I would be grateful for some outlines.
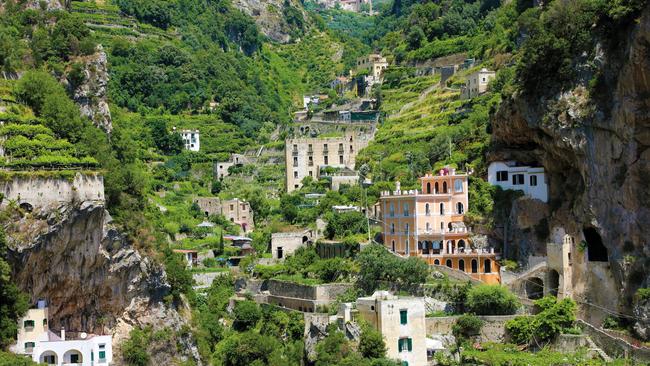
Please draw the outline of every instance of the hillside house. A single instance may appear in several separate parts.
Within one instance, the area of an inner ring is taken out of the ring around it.
[[[358,152],[369,144],[369,137],[363,134],[349,133],[342,137],[322,138],[301,138],[287,139],[285,145],[286,171],[286,184],[287,192],[291,192],[302,187],[302,180],[307,177],[316,179],[321,175],[321,171],[327,167],[341,169],[343,168],[354,169]]]
[[[485,68],[483,68],[475,72],[466,77],[466,84],[461,89],[461,99],[470,99],[478,96],[486,92],[488,85],[489,81],[497,75],[494,71],[490,71]]]
[[[316,238],[314,232],[311,230],[302,230],[304,231],[290,232],[273,233],[271,239],[271,252],[273,259],[282,260],[292,253],[300,247],[312,243]]]
[[[184,145],[185,149],[188,150],[198,152],[200,149],[200,134],[198,129],[194,130],[181,130],[180,132]]]
[[[383,336],[387,348],[386,356],[391,359],[399,359],[403,365],[414,366],[427,366],[427,358],[426,327],[425,317],[426,313],[424,299],[413,297],[399,297],[384,291],[376,291],[372,296],[359,298],[356,302],[356,309],[359,317],[378,330]]]
[[[112,345],[112,335],[95,335],[82,332],[75,332],[76,336],[66,335],[65,329],[61,328],[59,335],[49,328],[48,308],[45,301],[39,301],[35,309],[30,309],[18,322],[18,328],[17,343],[9,349],[13,352],[20,355],[24,355],[35,362],[48,365],[67,366],[96,366],[109,365],[113,362]]]
[[[496,161],[491,163],[488,168],[488,182],[493,185],[499,185],[502,189],[521,190],[528,197],[540,200],[543,202],[548,202],[548,186],[545,173],[543,167],[534,167],[517,163],[513,161]]]
[[[254,228],[254,213],[250,206],[250,203],[240,199],[236,198],[229,200],[222,200],[217,197],[195,197],[194,201],[206,216],[215,215],[222,215],[227,219],[241,227],[242,233],[250,233]]]
[[[222,179],[230,175],[229,168],[233,166],[243,165],[250,164],[250,159],[246,155],[240,154],[231,154],[229,160],[224,162],[216,162],[214,165],[214,173],[218,179]]]
[[[191,268],[197,265],[198,265],[198,251],[194,250],[173,249],[173,253],[177,253],[182,255],[184,260],[186,261],[187,267]]]
[[[420,179],[420,189],[402,191],[398,181],[395,191],[383,191],[380,196],[381,212],[383,217],[382,228],[385,247],[398,255],[423,257],[430,265],[440,265],[464,272],[476,279],[488,283],[501,283],[498,258],[493,248],[473,248],[469,235],[471,231],[465,226],[464,215],[468,208],[468,174],[457,174],[454,169],[444,168],[436,175],[428,174]]]
[[[376,80],[380,80],[383,75],[384,70],[388,67],[388,63],[385,57],[383,57],[379,54],[370,54],[363,57],[357,58],[356,69],[357,73],[359,73],[367,70],[369,75],[376,79]]]

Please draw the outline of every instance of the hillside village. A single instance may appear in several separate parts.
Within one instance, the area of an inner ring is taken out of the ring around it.
[[[645,193],[632,205],[630,196],[642,191],[646,160],[624,140],[591,132],[592,119],[618,127],[624,113],[602,113],[596,82],[579,75],[565,80],[560,93],[544,98],[545,88],[516,85],[536,80],[513,55],[529,43],[503,46],[503,30],[513,31],[539,13],[555,15],[567,9],[541,2],[476,2],[477,32],[427,38],[426,14],[468,10],[472,2],[437,5],[349,1],[267,4],[286,21],[263,36],[269,21],[250,4],[190,5],[186,7],[126,0],[122,1],[0,2],[0,11],[28,30],[30,43],[43,27],[53,26],[51,43],[65,42],[67,49],[38,53],[36,43],[21,52],[35,59],[32,69],[4,67],[0,81],[0,289],[4,296],[0,308],[0,365],[352,365],[372,366],[485,365],[633,365],[650,363],[650,291],[644,238]],[[642,36],[650,33],[650,7],[630,5],[628,26],[636,32],[623,44],[640,55],[649,52]],[[389,29],[370,43],[328,29],[334,25],[365,24],[368,18]],[[608,49],[622,73],[643,68]],[[646,84],[626,93],[621,99],[644,98]],[[594,141],[607,141],[608,152],[595,152]],[[642,132],[629,133],[641,145]],[[613,179],[622,189],[608,187]]]

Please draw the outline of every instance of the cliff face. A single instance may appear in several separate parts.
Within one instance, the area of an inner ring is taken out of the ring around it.
[[[102,46],[98,45],[95,54],[88,56],[80,57],[77,61],[83,65],[81,72],[81,81],[76,84],[72,81],[69,73],[63,81],[67,86],[71,93],[74,100],[79,106],[82,115],[90,119],[94,125],[102,129],[108,133],[112,132],[112,119],[108,102],[107,89],[109,78],[108,69],[107,56]]]
[[[111,219],[104,207],[90,202],[85,202],[80,205],[61,205],[58,210],[35,211],[27,215],[11,208],[7,211],[11,216],[6,225],[7,240],[10,248],[9,259],[14,270],[14,279],[20,288],[30,296],[31,300],[46,299],[50,305],[50,328],[56,330],[63,326],[71,333],[84,331],[99,334],[112,334],[119,365],[119,345],[127,337],[132,327],[150,325],[156,330],[180,331],[187,321],[176,309],[165,304],[163,298],[170,290],[163,267],[137,252],[111,223]],[[193,358],[197,364],[201,364],[199,357],[190,334],[185,334],[177,340],[184,345],[181,350],[173,346],[157,351],[153,359],[168,360]]]
[[[307,18],[306,14],[299,3],[294,1],[276,0],[234,0],[233,5],[249,16],[253,17],[261,32],[274,42],[283,43],[288,43],[292,41],[292,35],[295,31],[294,26],[288,23],[284,13],[286,6],[290,6],[298,10],[303,19]]]
[[[650,235],[650,192],[647,185],[650,180],[650,62],[650,9],[646,8],[633,30],[616,50],[596,52],[599,56],[590,62],[599,66],[609,90],[603,95],[590,95],[585,82],[576,84],[573,89],[548,99],[532,100],[516,95],[503,103],[493,119],[493,141],[498,148],[492,159],[514,159],[524,162],[540,162],[548,175],[550,190],[549,213],[545,218],[548,223],[548,232],[564,232],[574,237],[576,244],[583,242],[588,246],[583,256],[587,257],[593,243],[601,240],[607,250],[607,257],[614,280],[611,297],[619,297],[619,310],[629,315],[634,304],[633,293],[640,287],[650,285],[650,247],[647,243]],[[577,294],[586,302],[597,302],[602,293],[597,294],[587,286]]]

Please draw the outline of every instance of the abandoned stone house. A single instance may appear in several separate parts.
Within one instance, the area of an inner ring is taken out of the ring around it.
[[[241,227],[242,232],[245,233],[251,232],[254,228],[254,214],[249,202],[236,198],[229,200],[222,200],[217,197],[195,197],[194,201],[199,207],[206,217],[213,215],[222,215],[227,219]]]

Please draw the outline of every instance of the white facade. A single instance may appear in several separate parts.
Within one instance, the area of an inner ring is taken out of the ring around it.
[[[423,298],[409,297],[398,297],[384,291],[377,291],[371,296],[357,299],[356,305],[359,316],[379,331],[383,336],[387,350],[386,354],[387,358],[401,360],[403,365],[414,366],[427,366],[426,326],[425,319],[426,312]]]
[[[492,71],[482,68],[482,69],[471,74],[466,78],[466,85],[462,88],[461,93],[461,99],[468,99],[473,98],[481,94],[486,93],[489,81],[495,77],[496,73]]]
[[[200,149],[200,137],[199,130],[181,130],[181,136],[183,140],[186,151],[187,150],[198,152]]]
[[[39,302],[38,309],[30,309],[24,317],[19,320],[17,342],[10,350],[15,353],[28,356],[35,362],[49,365],[66,366],[96,366],[111,365],[113,359],[112,348],[112,335],[102,336],[81,334],[79,339],[66,339],[65,329],[61,329],[60,336],[48,329],[48,310],[44,302]]]
[[[504,189],[517,190],[522,190],[526,196],[546,202],[548,202],[548,185],[543,167],[519,166],[516,162],[510,161],[499,161],[490,163],[488,170],[488,182],[493,185],[497,185]]]

